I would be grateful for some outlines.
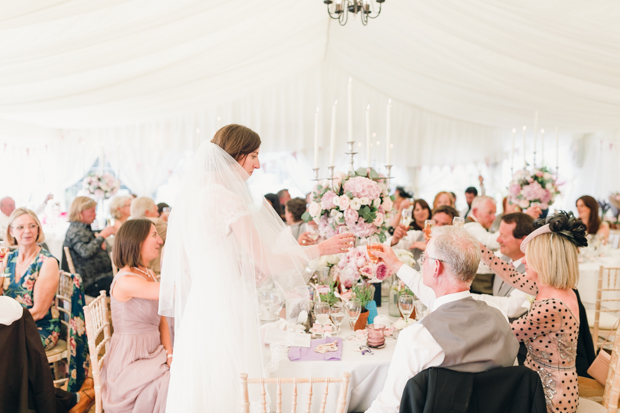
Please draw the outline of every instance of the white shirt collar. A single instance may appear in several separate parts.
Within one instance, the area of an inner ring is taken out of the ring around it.
[[[442,305],[448,303],[469,297],[472,294],[468,291],[461,291],[461,292],[450,294],[445,295],[435,299],[432,306],[431,312],[434,311]]]
[[[516,268],[517,268],[521,265],[522,261],[522,259],[520,259],[512,261],[513,266]]]

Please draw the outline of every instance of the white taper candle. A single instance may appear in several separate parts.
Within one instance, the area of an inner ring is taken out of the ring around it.
[[[314,168],[318,168],[319,158],[319,107],[317,107],[315,115],[314,136]]]
[[[337,99],[333,105],[332,112],[331,134],[330,147],[330,162],[329,166],[335,166],[334,163],[335,150],[336,126],[337,104]]]
[[[387,107],[386,126],[386,165],[391,165],[391,150],[390,146],[391,140],[391,99],[389,99]]]
[[[370,105],[367,106],[366,115],[366,143],[367,163],[367,167],[371,167],[371,147],[370,126]]]
[[[353,121],[352,98],[352,78],[349,78],[348,89],[348,141],[351,142],[353,141]]]

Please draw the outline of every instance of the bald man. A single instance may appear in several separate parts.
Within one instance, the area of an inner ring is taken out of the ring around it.
[[[8,225],[9,218],[12,213],[15,209],[15,201],[11,198],[7,196],[1,199],[0,200],[0,240],[4,240],[6,233]]]

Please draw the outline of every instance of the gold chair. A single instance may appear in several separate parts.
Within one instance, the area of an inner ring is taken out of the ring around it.
[[[620,297],[620,267],[606,267],[600,266],[599,273],[596,302],[594,313],[594,321],[592,329],[592,335],[596,352],[603,343],[603,338],[607,336],[613,330],[618,318],[617,314],[620,313]],[[591,311],[588,317],[591,320]]]
[[[344,413],[346,407],[350,377],[350,373],[344,372],[341,378],[270,378],[248,379],[248,375],[245,372],[240,375],[242,395],[242,399],[241,404],[243,413],[250,413],[250,406],[248,388],[248,384],[259,384],[261,387],[261,413],[267,413],[267,402],[265,384],[277,384],[276,412],[282,412],[282,383],[293,383],[292,396],[292,412],[297,412],[297,385],[303,383],[309,383],[310,387],[308,393],[308,398],[306,402],[306,411],[310,413],[312,404],[313,392],[313,384],[318,383],[325,383],[320,409],[320,413],[325,413],[325,409],[328,395],[329,383],[342,383],[340,387],[337,403],[336,413]]]
[[[71,298],[73,291],[73,284],[71,274],[65,272],[61,270],[59,274],[59,283],[54,304],[53,305],[59,313],[60,318],[60,322],[66,331],[66,340],[59,339],[55,347],[45,352],[49,363],[53,365],[55,378],[54,385],[58,387],[69,381],[68,377],[60,378],[60,361],[65,360],[68,367],[71,356],[71,352],[68,346],[70,335],[70,327],[69,322],[71,319]]]
[[[64,249],[64,253],[68,264],[69,269],[72,274],[76,274],[76,272],[72,258],[69,248],[65,246],[63,249]]]
[[[610,413],[616,413],[618,406],[618,402],[620,394],[620,357],[618,356],[620,351],[620,326],[616,332],[610,361],[605,386],[603,386],[595,380],[582,377],[578,377],[579,394],[582,399],[588,399],[602,404],[606,410],[600,410]],[[593,412],[597,410],[592,409],[588,412]]]
[[[109,349],[109,342],[111,338],[110,329],[110,319],[105,291],[101,291],[99,297],[95,298],[91,303],[84,308],[86,327],[91,363],[91,367],[94,384],[96,407],[96,413],[102,413],[102,402],[100,373]],[[97,344],[97,340],[103,332],[103,339]]]

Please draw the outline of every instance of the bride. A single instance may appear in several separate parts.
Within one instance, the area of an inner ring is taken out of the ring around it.
[[[261,285],[274,283],[289,298],[307,295],[306,281],[303,277],[305,264],[318,256],[340,253],[348,248],[352,234],[340,234],[318,245],[302,248],[285,228],[281,219],[261,195],[254,194],[245,182],[260,165],[258,157],[261,142],[257,133],[241,125],[229,125],[220,129],[211,141],[203,143],[196,154],[169,219],[168,235],[161,279],[159,313],[175,319],[174,361],[172,365],[166,412],[229,412],[237,409],[241,399],[238,387],[240,373],[248,373],[249,377],[264,377],[277,368],[277,360],[269,361],[268,352],[261,339],[257,292]]]

